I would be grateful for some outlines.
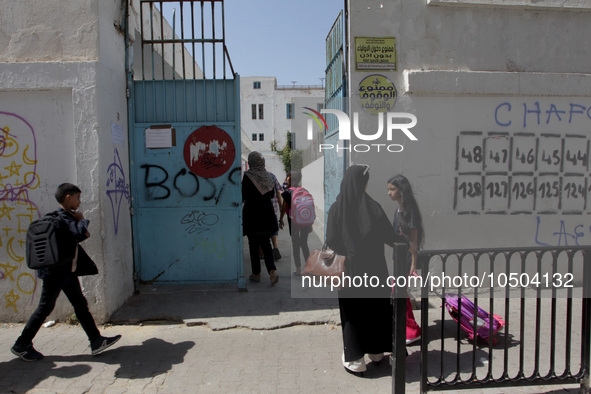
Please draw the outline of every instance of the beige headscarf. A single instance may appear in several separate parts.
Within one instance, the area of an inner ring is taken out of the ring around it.
[[[248,159],[249,170],[245,173],[253,183],[257,189],[261,194],[265,194],[274,189],[274,182],[272,177],[270,173],[265,170],[265,160],[261,153],[254,151],[249,154]]]

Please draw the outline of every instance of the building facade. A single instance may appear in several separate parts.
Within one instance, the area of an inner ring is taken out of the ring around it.
[[[0,216],[4,230],[0,238],[0,321],[25,321],[36,307],[41,288],[35,272],[27,268],[25,260],[25,235],[30,222],[57,208],[54,192],[59,184],[66,182],[77,184],[82,189],[82,204],[80,209],[90,222],[91,237],[82,244],[99,268],[99,275],[80,278],[92,312],[97,322],[103,322],[134,293],[134,263],[131,212],[132,208],[128,129],[129,78],[154,79],[160,74],[176,77],[202,78],[202,70],[194,65],[186,49],[179,45],[171,51],[156,49],[148,56],[154,67],[146,67],[148,55],[139,47],[142,18],[159,21],[157,34],[172,35],[173,29],[154,6],[148,14],[142,13],[139,1],[105,1],[91,0],[71,3],[61,0],[22,2],[0,1],[3,12],[0,16]],[[62,320],[72,315],[72,306],[61,296],[51,318]]]
[[[370,163],[372,176],[368,191],[386,207],[395,208],[385,193],[386,180],[398,172],[410,179],[422,210],[427,236],[425,247],[430,249],[590,244],[591,235],[586,225],[591,208],[589,176],[589,136],[591,97],[590,53],[583,39],[591,33],[589,2],[580,1],[549,1],[430,0],[425,2],[381,1],[347,1],[346,55],[349,117],[359,116],[360,135],[353,131],[350,143],[350,163]],[[416,125],[408,115],[388,117],[390,113],[413,114],[416,118]],[[383,133],[378,133],[380,116],[384,122]]]
[[[303,151],[302,155],[308,158],[306,164],[310,163],[310,151],[315,152],[311,147],[313,143],[319,143],[317,138],[313,141],[308,141],[299,137],[293,129],[295,121],[304,117],[303,101],[317,109],[322,108],[324,101],[324,88],[320,86],[278,85],[275,77],[241,77],[240,89],[241,93],[241,119],[243,135],[252,143],[252,148],[262,153],[266,160],[267,169],[275,174],[281,182],[285,177],[285,169],[278,155],[272,151],[272,143],[280,150],[288,144],[293,150]]]
[[[125,20],[125,2],[88,0],[74,3],[54,0],[34,3],[3,1],[0,28],[0,121],[2,148],[0,156],[2,225],[5,229],[1,236],[0,321],[24,321],[36,307],[42,283],[25,264],[25,235],[29,222],[58,207],[53,195],[57,186],[65,181],[77,184],[83,190],[81,210],[90,221],[91,238],[82,244],[98,265],[99,275],[83,278],[82,282],[91,310],[98,322],[103,321],[133,293],[133,264],[131,240],[127,131],[127,107],[125,61],[125,42],[121,27]],[[60,298],[52,318],[65,318],[73,313],[65,298]]]

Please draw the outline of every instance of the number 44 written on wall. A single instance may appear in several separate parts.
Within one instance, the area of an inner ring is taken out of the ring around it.
[[[591,211],[591,202],[589,198],[591,187],[587,180],[589,176],[589,140],[586,136],[572,135],[564,136],[553,134],[474,132],[460,132],[457,141],[456,172],[454,202],[454,209],[459,213],[484,213],[501,214],[524,213],[579,213]]]

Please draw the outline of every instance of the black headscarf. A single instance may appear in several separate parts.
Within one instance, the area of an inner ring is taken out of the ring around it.
[[[371,205],[372,199],[365,191],[369,176],[368,166],[354,165],[347,169],[341,183],[340,192],[333,207],[340,229],[343,244],[347,247],[349,255],[354,255],[360,244],[371,230],[373,216],[373,210]]]

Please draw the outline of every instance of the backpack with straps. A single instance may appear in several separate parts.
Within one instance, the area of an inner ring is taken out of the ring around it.
[[[302,226],[309,226],[313,224],[315,220],[315,209],[313,197],[304,187],[292,187],[291,205],[288,213],[293,223]]]
[[[47,214],[43,217],[32,222],[27,230],[26,239],[26,258],[27,266],[31,269],[36,269],[49,268],[61,266],[72,262],[75,256],[77,243],[66,222],[62,217],[66,212],[53,211]]]

